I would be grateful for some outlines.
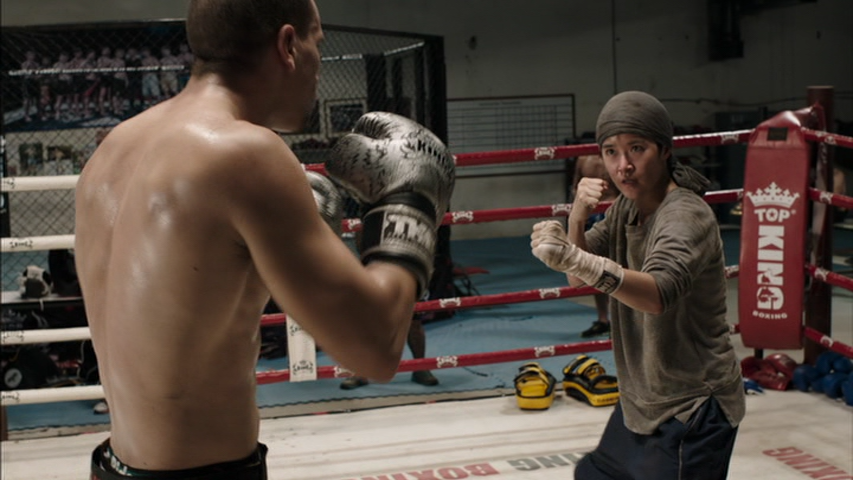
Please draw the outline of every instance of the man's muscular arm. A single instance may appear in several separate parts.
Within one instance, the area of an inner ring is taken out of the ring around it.
[[[233,153],[241,159],[223,179],[223,194],[231,198],[229,215],[238,235],[238,241],[244,242],[258,272],[274,299],[288,315],[292,315],[328,354],[344,367],[377,381],[387,381],[395,374],[404,347],[415,298],[417,283],[406,269],[390,263],[378,263],[363,267],[349,249],[324,222],[319,214],[309,183],[296,157],[277,135],[264,129],[252,129],[240,134],[241,141]]]
[[[408,268],[418,281],[418,298],[426,291],[433,269],[437,230],[447,208],[455,180],[455,168],[452,157],[440,139],[424,127],[405,117],[386,112],[371,112],[362,116],[356,123],[352,132],[339,140],[326,164],[327,171],[364,206],[362,239],[359,246],[363,263],[388,262]]]

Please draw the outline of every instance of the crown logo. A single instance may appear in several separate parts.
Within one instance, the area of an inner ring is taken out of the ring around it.
[[[786,208],[790,208],[794,202],[799,196],[799,192],[792,195],[788,189],[782,191],[773,181],[765,190],[757,189],[755,193],[747,193],[746,195],[751,201],[754,207],[775,206]]]

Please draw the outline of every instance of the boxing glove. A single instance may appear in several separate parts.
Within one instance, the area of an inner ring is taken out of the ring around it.
[[[580,279],[588,285],[608,294],[615,293],[621,286],[624,276],[623,267],[608,258],[592,254],[581,249],[569,241],[560,222],[550,220],[535,224],[531,236],[531,252],[551,269],[569,274]]]
[[[811,391],[818,393],[824,393],[824,381],[825,375],[820,375],[818,371],[818,376],[813,379],[810,385]]]
[[[785,353],[775,353],[766,357],[766,361],[769,362],[776,371],[784,375],[787,379],[791,379],[798,363]]]
[[[441,140],[426,128],[407,118],[387,112],[371,112],[362,116],[355,124],[352,132],[339,139],[325,165],[330,176],[364,206],[362,236],[359,248],[362,262],[366,264],[375,261],[394,262],[410,270],[416,277],[418,284],[418,299],[425,292],[432,274],[438,227],[448,206],[455,182],[455,169],[453,157]]]
[[[781,369],[776,365],[779,365],[778,357],[774,356],[780,354],[776,354],[764,359],[758,359],[752,356],[746,357],[741,361],[742,376],[756,382],[762,387],[771,389],[784,391],[788,388],[796,365],[791,359],[792,365],[786,363]],[[790,370],[786,369],[790,366]]]
[[[832,363],[832,371],[842,373],[849,373],[853,372],[853,361],[849,358],[839,355]]]
[[[342,233],[343,207],[343,198],[335,185],[330,179],[319,173],[307,170],[305,173],[313,192],[314,198],[320,214],[323,219],[339,237]]]
[[[824,376],[827,375],[833,371],[833,364],[838,358],[843,358],[839,353],[832,351],[825,351],[818,356],[815,366],[819,373]]]
[[[844,403],[849,406],[853,406],[853,380],[847,380],[842,382],[841,389],[843,397]]]
[[[757,374],[762,378],[752,377],[766,388],[785,391],[789,386],[793,377],[797,364],[791,357],[783,353],[776,353],[770,355],[761,361],[761,372]]]
[[[744,358],[740,361],[742,376],[746,378],[752,379],[753,375],[761,371],[761,360],[753,356],[748,356]]]
[[[823,389],[823,393],[830,398],[835,399],[842,397],[842,386],[844,382],[848,381],[848,375],[844,373],[835,372],[825,376],[822,378]]]
[[[804,392],[808,392],[815,381],[821,377],[816,368],[811,365],[805,364],[801,364],[794,369],[792,380],[794,387],[798,390]]]

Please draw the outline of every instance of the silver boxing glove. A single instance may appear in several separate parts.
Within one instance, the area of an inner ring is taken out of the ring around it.
[[[306,170],[305,173],[313,192],[314,198],[320,214],[323,219],[332,229],[340,238],[342,232],[343,210],[343,199],[341,193],[330,179],[323,175],[314,171]]]
[[[437,229],[448,207],[455,181],[455,167],[453,157],[440,139],[426,128],[410,119],[389,112],[371,112],[362,116],[356,123],[352,131],[337,142],[325,164],[328,174],[364,206],[362,239],[360,246],[362,262],[381,261],[395,262],[409,269],[416,277],[419,287],[418,298],[426,290],[432,273]]]

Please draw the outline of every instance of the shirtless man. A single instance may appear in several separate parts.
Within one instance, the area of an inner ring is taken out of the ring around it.
[[[327,171],[357,199],[371,206],[363,217],[365,241],[358,259],[319,214],[331,214],[327,186],[317,189],[320,206],[296,156],[275,131],[298,131],[314,106],[320,66],[321,19],[314,0],[190,0],[186,24],[189,43],[196,57],[191,79],[183,92],[114,127],[87,164],[76,187],[76,262],[104,390],[111,409],[111,437],[92,452],[92,479],[112,479],[133,477],[213,479],[266,479],[265,447],[259,443],[259,418],[256,402],[256,365],[260,343],[260,315],[270,297],[298,322],[333,359],[355,373],[381,382],[390,380],[398,369],[415,303],[429,279],[438,222],[447,207],[454,180],[452,156],[432,133],[407,119],[390,114],[368,113],[337,146],[326,162]]]
[[[618,191],[611,179],[600,155],[587,155],[578,157],[575,166],[572,191],[572,198],[577,197],[578,185],[582,178],[593,178],[605,180],[608,186],[603,192],[601,201],[610,202],[616,198]],[[608,309],[609,295],[599,293],[594,295],[597,318],[590,327],[580,335],[584,338],[588,338],[610,334],[609,307]],[[591,215],[587,222],[587,229],[604,218],[604,212]]]

